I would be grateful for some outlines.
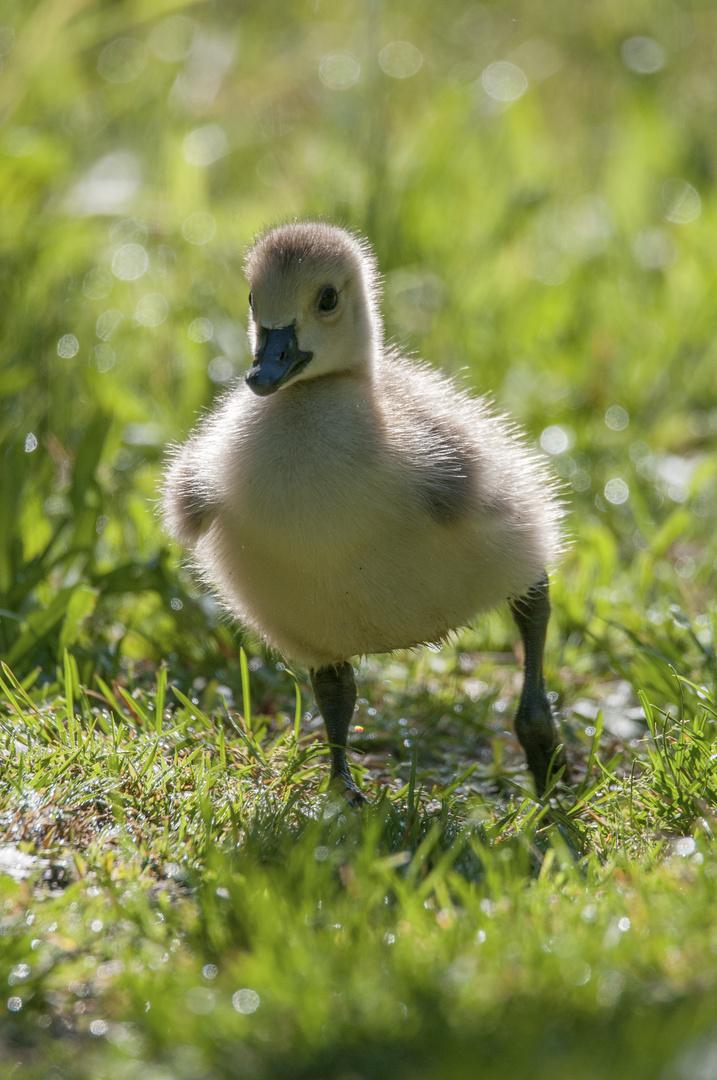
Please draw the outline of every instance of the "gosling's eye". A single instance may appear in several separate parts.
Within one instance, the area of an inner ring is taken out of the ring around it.
[[[253,294],[250,290],[249,297],[249,303],[250,309],[254,310],[253,309]]]
[[[336,288],[329,286],[324,288],[319,298],[318,307],[320,311],[329,312],[336,308],[338,301],[338,294]]]

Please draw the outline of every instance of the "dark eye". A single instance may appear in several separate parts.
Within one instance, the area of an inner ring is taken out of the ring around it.
[[[319,298],[318,307],[320,311],[328,312],[333,310],[336,308],[338,301],[338,294],[335,288],[329,285],[328,287],[324,288]]]
[[[251,291],[249,294],[249,304],[251,309],[253,309],[253,294]]]

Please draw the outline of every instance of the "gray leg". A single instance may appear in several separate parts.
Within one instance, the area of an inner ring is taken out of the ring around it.
[[[310,672],[311,683],[318,707],[325,724],[328,740],[331,746],[331,757],[332,761],[331,778],[341,780],[350,803],[359,803],[364,801],[364,797],[351,777],[346,757],[346,749],[348,730],[354,711],[357,694],[352,665],[347,661],[337,666],[327,666]]]
[[[546,696],[542,672],[545,640],[550,611],[547,574],[528,591],[528,593],[511,603],[511,611],[520,632],[525,652],[524,684],[515,723],[516,734],[525,752],[529,768],[534,777],[538,796],[542,796],[546,788],[551,760],[559,744],[559,739],[553,720],[550,704]],[[562,749],[555,757],[552,768],[553,773],[566,765]]]

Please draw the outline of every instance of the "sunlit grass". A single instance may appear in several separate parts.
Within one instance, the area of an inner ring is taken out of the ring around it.
[[[658,1059],[680,1073],[682,1057],[703,1052],[693,1038],[705,1028],[715,996],[717,865],[712,841],[717,710],[707,690],[684,685],[684,718],[674,721],[643,700],[650,736],[607,760],[598,717],[583,781],[542,806],[515,789],[508,799],[396,782],[358,813],[327,793],[315,746],[298,737],[297,715],[273,720],[224,708],[210,716],[160,676],[153,690],[82,687],[69,655],[59,683],[47,693],[19,684],[6,667],[2,684],[0,812],[5,832],[3,894],[0,977],[8,986],[3,1038],[26,1076],[67,1075],[183,1075],[190,1061],[197,1075],[248,1075],[329,1076],[347,1068],[384,1077],[386,1060],[433,1075],[462,1076],[478,1063],[505,1077],[526,1066],[527,1042],[544,1048],[530,1066],[535,1076],[553,1075],[555,1056],[572,1071],[590,1054],[592,1076],[651,1075]]]

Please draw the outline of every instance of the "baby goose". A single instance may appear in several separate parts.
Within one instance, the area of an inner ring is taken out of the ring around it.
[[[542,662],[549,607],[546,568],[560,554],[562,510],[546,472],[509,424],[446,377],[384,345],[377,265],[367,242],[339,228],[311,221],[280,226],[257,240],[244,266],[251,286],[249,332],[254,361],[246,377],[175,452],[166,477],[164,503],[166,522],[173,536],[192,551],[199,574],[215,588],[226,609],[294,663],[306,665],[331,746],[332,776],[344,783],[350,801],[362,801],[346,762],[346,742],[357,694],[350,657],[435,642],[470,622],[477,613],[508,600],[525,646],[525,679],[515,725],[539,794],[544,792],[550,769],[565,765],[543,684]]]

